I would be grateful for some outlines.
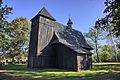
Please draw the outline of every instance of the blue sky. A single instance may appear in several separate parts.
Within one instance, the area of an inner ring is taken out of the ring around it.
[[[10,15],[8,19],[10,21],[16,18],[17,17],[27,17],[28,19],[29,20],[37,14],[44,5],[46,8],[57,21],[58,22],[59,22],[66,25],[67,22],[69,17],[70,17],[73,22],[73,28],[78,30],[82,32],[83,33],[84,33],[88,32],[90,27],[94,26],[95,22],[98,18],[100,18],[104,16],[103,12],[105,7],[104,4],[104,0],[3,0],[4,4],[8,4],[6,5],[14,7],[13,8],[13,14]]]

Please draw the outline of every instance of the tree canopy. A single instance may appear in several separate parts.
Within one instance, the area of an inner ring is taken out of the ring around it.
[[[106,30],[110,32],[108,33],[115,35],[117,37],[119,37],[120,35],[120,0],[106,0],[105,3],[106,9],[105,7],[104,13],[107,15],[103,18],[97,20],[99,21],[96,21],[97,25],[96,23],[96,27],[98,27],[104,30]]]
[[[12,58],[13,58],[17,55],[21,53],[24,53],[28,48],[29,39],[30,29],[30,25],[27,19],[28,18],[24,18],[20,17],[21,18],[17,18],[12,21],[6,29],[7,31],[7,33],[9,37],[10,42],[9,43],[9,47],[8,51],[11,57]]]
[[[6,55],[14,60],[14,57],[21,53],[26,53],[28,50],[29,37],[30,33],[30,24],[28,20],[26,19],[28,18],[24,18],[22,17],[16,18],[10,22],[7,21],[7,19],[10,13],[11,15],[12,11],[12,7],[8,7],[7,5],[3,4],[2,0],[0,0],[0,55]]]
[[[0,0],[0,53],[2,50],[2,53],[5,53],[5,50],[8,46],[8,42],[9,44],[6,32],[6,28],[8,25],[8,21],[6,20],[8,17],[8,15],[12,13],[11,10],[12,12],[12,7],[8,7],[7,5],[3,5],[2,0]]]

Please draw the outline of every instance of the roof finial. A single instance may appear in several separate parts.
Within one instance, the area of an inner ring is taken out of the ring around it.
[[[72,25],[73,23],[69,17],[69,19],[67,23],[68,27],[72,28]]]

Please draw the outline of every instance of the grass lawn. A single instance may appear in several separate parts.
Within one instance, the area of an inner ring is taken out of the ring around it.
[[[91,70],[87,70],[79,72],[75,72],[62,70],[58,69],[51,69],[35,70],[31,70],[26,68],[26,65],[8,65],[0,66],[0,80],[11,80],[9,79],[14,80],[49,80],[47,79],[56,80],[120,80],[120,63],[94,63],[93,65],[93,69]]]

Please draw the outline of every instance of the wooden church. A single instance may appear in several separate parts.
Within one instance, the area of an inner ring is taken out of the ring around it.
[[[92,53],[89,51],[93,49],[91,46],[89,46],[81,32],[74,29],[72,27],[73,21],[72,23],[71,19],[68,20],[67,25],[64,25],[60,23],[56,22],[56,21],[50,13],[43,7],[37,15],[31,19],[31,31],[29,48],[28,61],[28,68],[55,68],[68,70],[75,71],[82,71],[80,70],[90,69],[92,65],[92,57],[91,59]]]

